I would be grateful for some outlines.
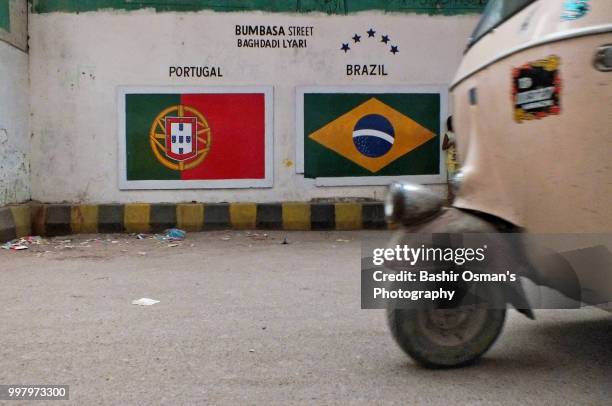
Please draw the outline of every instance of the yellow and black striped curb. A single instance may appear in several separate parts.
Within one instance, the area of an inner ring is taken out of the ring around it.
[[[31,234],[31,215],[30,206],[27,204],[12,206],[0,207],[0,242],[10,241],[18,236],[26,236]]]
[[[17,237],[28,235],[54,236],[81,233],[139,233],[158,232],[169,228],[176,227],[189,231],[219,230],[226,229],[297,230],[339,230],[386,229],[382,202],[303,203],[284,202],[286,203],[221,203],[151,204],[145,203],[89,205],[85,204],[43,204],[31,203],[0,208],[0,241],[7,241]]]

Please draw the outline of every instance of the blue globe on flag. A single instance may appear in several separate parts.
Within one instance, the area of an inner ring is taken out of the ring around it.
[[[377,158],[382,156],[389,152],[394,143],[394,138],[395,134],[394,129],[390,121],[382,115],[374,114],[363,116],[356,124],[353,131],[353,141],[356,148],[361,154],[371,158]]]

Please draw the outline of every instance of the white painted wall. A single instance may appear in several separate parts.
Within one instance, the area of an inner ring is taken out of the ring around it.
[[[11,32],[0,29],[0,206],[12,203],[19,203],[30,199],[30,142],[28,118],[29,114],[28,54],[24,51],[27,47],[27,38],[26,34],[27,16],[24,0],[11,1]]]
[[[74,14],[58,13],[30,15],[30,68],[32,91],[32,178],[33,198],[42,201],[99,202],[260,201],[309,200],[313,198],[340,197],[383,198],[384,187],[315,187],[314,182],[295,174],[295,87],[317,85],[416,85],[449,84],[459,63],[466,39],[478,20],[475,16],[437,16],[386,14],[370,12],[347,16],[199,12],[195,13],[159,13],[144,10],[135,12],[109,11]],[[119,85],[273,85],[275,89],[275,183],[272,189],[244,190],[122,191],[118,189],[116,89]],[[308,48],[304,50],[237,49],[235,31],[235,24],[314,25],[314,37],[308,38]],[[350,57],[338,51],[342,42],[347,42],[355,32],[365,32],[371,25],[397,39],[401,53],[394,57],[383,47],[372,47]],[[169,65],[220,65],[224,76],[220,79],[168,78]],[[389,77],[353,78],[345,76],[345,63],[371,63],[378,61],[387,64]]]
[[[30,179],[29,162],[30,140],[28,129],[28,61],[26,53],[0,40],[0,206],[5,204],[22,202],[30,199]]]

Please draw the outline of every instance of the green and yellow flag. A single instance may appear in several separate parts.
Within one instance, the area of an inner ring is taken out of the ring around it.
[[[304,173],[306,178],[329,177],[434,175],[439,174],[440,162],[439,134],[440,130],[440,95],[433,93],[387,93],[383,94],[345,93],[304,93]]]

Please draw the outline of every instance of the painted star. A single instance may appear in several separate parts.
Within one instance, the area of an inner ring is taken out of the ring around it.
[[[391,46],[391,48],[390,52],[394,54],[394,55],[399,52],[399,47],[397,46]]]
[[[345,53],[349,51],[347,50],[350,50],[350,48],[348,44],[347,43],[343,43],[341,49],[341,50],[345,52]]]
[[[368,37],[374,37],[376,33],[376,31],[375,30],[371,28],[371,29],[367,31]]]
[[[351,38],[353,39],[355,43],[357,43],[361,41],[361,36],[360,36],[356,34]]]
[[[381,42],[385,43],[386,45],[390,40],[390,39],[388,35],[383,35],[382,38]]]

